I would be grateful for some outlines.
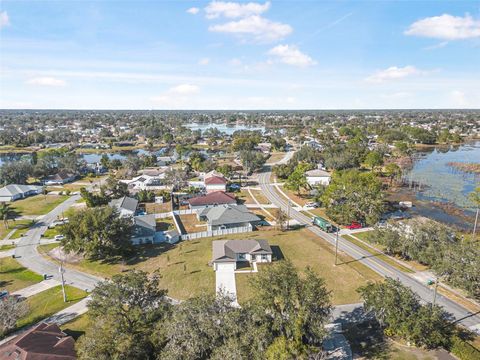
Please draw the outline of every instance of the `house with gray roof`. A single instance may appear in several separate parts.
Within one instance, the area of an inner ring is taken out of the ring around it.
[[[153,244],[155,239],[156,227],[156,222],[154,214],[137,216],[133,217],[134,224],[133,231],[131,240],[133,245],[152,243]]]
[[[261,220],[258,216],[250,212],[246,206],[242,205],[220,205],[218,206],[208,207],[198,211],[197,216],[200,221],[207,221],[207,230],[209,231],[241,227],[247,227],[252,228],[259,224]]]
[[[212,242],[212,263],[215,271],[230,268],[236,270],[237,262],[246,261],[252,263],[254,262],[259,263],[272,262],[272,249],[266,240],[218,240]]]
[[[117,209],[122,217],[129,216],[134,216],[136,212],[138,205],[138,201],[137,199],[126,196],[125,196],[118,199],[114,199],[109,202],[109,206]]]
[[[17,200],[22,199],[26,197],[39,194],[42,190],[41,186],[30,185],[14,184],[10,184],[0,188],[0,202],[11,202]]]

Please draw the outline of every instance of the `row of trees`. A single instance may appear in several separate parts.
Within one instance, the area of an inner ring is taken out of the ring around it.
[[[281,261],[264,269],[252,279],[253,299],[240,308],[232,306],[232,299],[226,296],[202,295],[185,301],[175,306],[170,305],[166,291],[159,288],[159,274],[149,277],[145,272],[133,271],[123,275],[118,275],[96,287],[89,303],[89,316],[92,325],[77,343],[78,355],[80,359],[230,359],[302,359],[313,358],[322,353],[321,345],[326,333],[324,327],[328,320],[331,308],[329,294],[322,279],[308,268],[302,276],[289,261]]]
[[[455,286],[465,289],[473,297],[480,299],[480,249],[477,243],[460,239],[454,231],[443,225],[433,221],[412,221],[407,225],[400,227],[391,226],[375,229],[369,238],[373,242],[383,245],[388,254],[397,255],[405,259],[415,260],[432,268],[438,276]]]

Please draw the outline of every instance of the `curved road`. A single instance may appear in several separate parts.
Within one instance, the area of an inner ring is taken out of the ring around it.
[[[389,265],[367,251],[339,237],[338,245],[338,249],[360,262],[384,277],[389,277],[397,279],[417,293],[424,301],[431,302],[433,298],[433,290],[408,275]],[[335,246],[335,235],[330,234],[323,231],[318,227],[311,225],[311,218],[295,210],[288,206],[287,199],[278,193],[275,188],[270,182],[271,172],[271,168],[267,165],[259,176],[259,183],[263,193],[272,203],[286,212],[289,207],[290,217],[296,220],[301,224],[306,225],[308,229],[334,246]],[[480,330],[480,315],[477,313],[474,314],[462,306],[438,293],[436,302],[453,315],[461,324],[470,329],[479,332]]]
[[[80,199],[80,194],[72,196],[47,214],[32,227],[19,241],[15,250],[15,256],[17,261],[27,268],[37,273],[50,275],[56,280],[61,281],[58,265],[46,259],[38,253],[37,249],[41,236],[46,230],[49,224],[54,221],[73,205],[76,201]],[[85,290],[91,291],[99,281],[104,280],[98,277],[71,269],[65,269],[64,275],[65,283]]]

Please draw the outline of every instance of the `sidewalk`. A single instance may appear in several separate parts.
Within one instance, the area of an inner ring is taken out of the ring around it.
[[[29,297],[51,288],[57,286],[61,284],[59,281],[53,279],[49,279],[22,289],[16,291],[12,293],[12,295],[17,296],[19,296],[25,298]]]

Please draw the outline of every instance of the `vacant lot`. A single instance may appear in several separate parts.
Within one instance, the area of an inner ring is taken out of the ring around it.
[[[284,157],[286,153],[284,152],[273,152],[267,160],[267,164],[274,163],[279,161],[284,158]]]
[[[239,192],[235,193],[235,195],[237,199],[240,203],[247,204],[255,204],[255,202],[250,195],[248,191],[249,190],[242,190]]]
[[[260,204],[269,204],[271,203],[266,197],[263,193],[262,191],[258,190],[251,190],[253,195]]]
[[[43,280],[42,276],[29,270],[22,266],[15,259],[9,258],[0,258],[0,290],[6,289],[7,291],[12,292],[29,286],[39,282]]]
[[[11,207],[16,210],[22,215],[42,215],[46,214],[52,210],[57,206],[66,200],[69,197],[65,195],[36,195],[28,198],[16,201],[11,204]]]
[[[31,220],[9,220],[8,224],[10,228],[6,228],[3,224],[1,225],[0,226],[0,240],[4,239],[10,232],[16,229],[24,229],[30,225],[31,225]],[[18,231],[14,231],[16,232],[11,236],[15,239],[15,233]]]
[[[62,287],[59,285],[32,296],[24,300],[28,303],[29,307],[28,315],[22,318],[17,321],[17,327],[20,328],[27,325],[32,324],[52,315],[65,308],[74,304],[87,296],[85,291],[66,285],[67,302],[65,303],[63,299]]]
[[[279,186],[280,189],[293,201],[297,204],[301,206],[303,206],[308,203],[312,201],[312,197],[302,193],[298,194],[297,193],[287,189],[286,190],[284,186]],[[279,193],[279,194],[283,196],[283,194]]]
[[[161,213],[166,213],[172,211],[171,206],[172,208],[172,206],[171,202],[167,202],[162,204],[156,203],[145,203],[145,207],[146,211],[148,214]]]

